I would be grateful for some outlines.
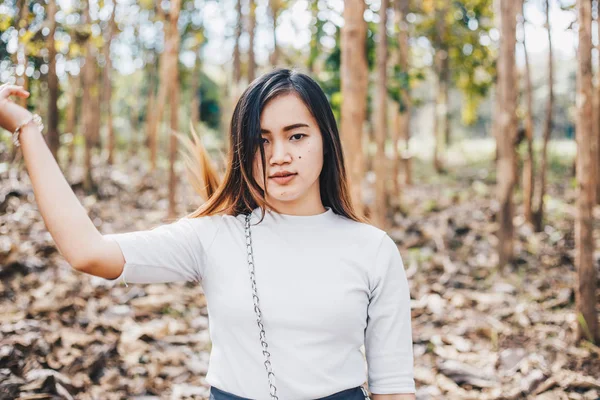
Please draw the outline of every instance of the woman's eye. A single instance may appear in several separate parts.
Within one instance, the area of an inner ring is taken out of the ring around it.
[[[268,139],[264,138],[261,138],[261,143],[264,144],[268,143]]]
[[[303,137],[307,135],[304,134],[295,134],[290,137],[294,138],[298,138],[295,140],[299,140]]]

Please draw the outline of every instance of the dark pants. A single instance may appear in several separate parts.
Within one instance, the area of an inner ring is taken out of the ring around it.
[[[365,392],[363,392],[362,385],[354,388],[344,390],[322,398],[317,400],[366,400]],[[235,395],[221,390],[213,386],[210,390],[210,396],[209,400],[252,400],[246,398],[240,397]]]

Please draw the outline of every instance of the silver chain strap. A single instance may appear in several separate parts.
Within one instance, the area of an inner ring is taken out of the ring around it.
[[[259,328],[261,345],[263,349],[262,351],[265,358],[264,363],[268,378],[270,394],[272,400],[278,400],[277,390],[274,383],[275,374],[272,372],[272,368],[270,360],[270,354],[267,350],[268,346],[266,340],[264,327],[262,323],[262,314],[259,305],[259,300],[257,292],[255,275],[253,254],[252,241],[250,229],[250,222],[251,214],[247,214],[245,218],[245,234],[246,238],[247,260],[249,269],[253,295],[254,306],[254,310],[257,317],[257,324]],[[371,400],[368,393],[364,386],[360,386],[366,400]]]
[[[274,378],[275,376],[272,370],[270,359],[270,354],[268,350],[268,345],[266,341],[265,332],[261,317],[262,315],[259,305],[259,300],[257,292],[254,265],[252,242],[250,228],[250,220],[251,214],[247,214],[245,220],[245,234],[246,238],[247,260],[249,269],[253,295],[254,306],[254,310],[257,317],[257,322],[260,332],[260,338],[263,354],[265,358],[264,363],[268,378],[270,395],[272,400],[278,400],[277,394],[277,390],[274,383]]]

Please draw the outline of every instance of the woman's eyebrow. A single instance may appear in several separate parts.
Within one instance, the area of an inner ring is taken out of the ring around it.
[[[283,130],[284,132],[287,131],[295,129],[301,127],[308,127],[310,126],[304,123],[294,123],[296,124],[289,125],[284,127]],[[261,128],[261,134],[264,133],[270,134],[271,133],[269,130]]]

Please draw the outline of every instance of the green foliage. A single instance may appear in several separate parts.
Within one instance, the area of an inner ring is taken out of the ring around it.
[[[221,111],[219,103],[219,86],[201,71],[199,87],[201,103],[200,108],[200,120],[208,125],[211,129],[218,129],[220,125],[221,115]]]
[[[13,24],[13,19],[11,16],[4,14],[0,14],[0,33],[7,31]]]
[[[326,35],[324,30],[324,26],[326,22],[324,19],[318,17],[319,7],[319,1],[314,1],[310,3],[310,9],[313,16],[311,27],[311,35],[309,56],[307,62],[309,69],[316,63],[317,59],[321,53],[320,40]]]
[[[339,121],[341,110],[341,78],[340,74],[341,68],[341,48],[340,46],[341,32],[340,28],[336,26],[335,40],[336,46],[331,52],[325,60],[323,72],[318,76],[316,76],[316,79],[324,91],[328,98],[332,107],[335,118]]]
[[[399,104],[399,111],[403,113],[408,105],[404,103],[402,95],[404,92],[405,96],[412,95],[410,90],[420,82],[425,80],[425,73],[423,69],[411,68],[407,71],[402,70],[399,65],[394,65],[391,72],[388,77],[388,94],[390,98]],[[413,105],[421,104],[419,100],[414,98],[411,99]]]
[[[495,54],[489,33],[493,26],[493,13],[492,0],[461,0],[448,3],[437,0],[428,0],[421,3],[420,18],[415,27],[416,34],[424,36],[429,40],[434,52],[447,51],[449,59],[449,66],[451,73],[451,83],[463,92],[465,101],[462,111],[462,120],[464,124],[471,125],[477,121],[477,109],[481,101],[487,96],[495,78]]]

